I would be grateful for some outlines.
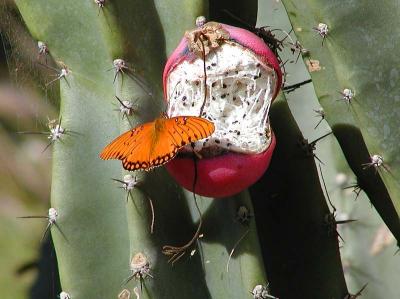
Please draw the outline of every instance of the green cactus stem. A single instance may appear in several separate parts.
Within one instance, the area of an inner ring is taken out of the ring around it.
[[[325,112],[325,117],[339,142],[350,166],[357,176],[361,188],[365,190],[375,207],[398,240],[400,240],[399,220],[400,204],[400,179],[399,132],[400,120],[397,107],[399,90],[398,71],[395,66],[399,64],[399,58],[393,50],[398,43],[398,29],[395,25],[399,8],[396,3],[386,3],[377,9],[376,1],[365,1],[357,3],[338,1],[298,1],[286,0],[283,1],[296,34],[301,44],[310,51],[310,58],[305,62],[319,64],[320,70],[314,69],[311,74],[319,101]],[[387,28],[387,33],[383,34],[382,28]],[[321,31],[323,23],[327,30]]]
[[[193,27],[196,14],[206,14],[206,1],[194,1],[187,9],[185,17],[176,22],[170,17],[180,14],[184,1],[151,2],[141,1],[70,1],[63,3],[53,0],[26,1],[18,0],[17,5],[28,28],[35,39],[45,42],[54,60],[59,61],[57,78],[49,87],[60,84],[61,111],[62,120],[59,138],[53,142],[53,173],[51,201],[58,214],[52,233],[58,260],[62,290],[61,296],[74,298],[116,298],[126,288],[132,289],[131,296],[139,289],[141,298],[221,298],[226,293],[231,298],[246,298],[255,285],[267,283],[254,222],[245,238],[239,242],[230,260],[230,271],[225,274],[230,251],[244,231],[243,227],[234,221],[237,204],[243,200],[252,210],[245,194],[238,199],[226,199],[222,205],[221,216],[204,217],[205,224],[201,232],[204,236],[204,257],[212,261],[208,265],[201,257],[202,248],[191,247],[173,268],[161,251],[163,245],[183,245],[193,236],[198,218],[197,214],[191,215],[193,195],[185,192],[173,182],[162,168],[146,173],[133,173],[127,186],[120,161],[103,161],[98,158],[102,148],[122,132],[140,123],[154,119],[162,111],[161,88],[161,73],[166,56],[178,42],[182,33]],[[223,275],[222,282],[217,283],[216,273]],[[201,205],[213,203],[211,199],[203,199]],[[208,244],[207,235],[216,238]],[[206,207],[202,205],[202,211],[206,214]],[[215,228],[225,228],[219,232]],[[195,249],[198,254],[190,254]]]

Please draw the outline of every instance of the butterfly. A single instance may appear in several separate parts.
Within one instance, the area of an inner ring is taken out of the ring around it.
[[[112,159],[120,159],[125,170],[149,170],[155,167],[160,166],[172,160],[183,146],[210,136],[214,132],[215,128],[213,123],[203,118],[194,116],[184,116],[168,117],[164,115],[151,122],[142,124],[122,134],[105,147],[101,153],[100,158],[105,160]]]

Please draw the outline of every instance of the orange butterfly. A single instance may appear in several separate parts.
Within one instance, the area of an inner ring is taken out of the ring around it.
[[[122,134],[105,147],[99,157],[105,160],[110,159],[120,159],[124,168],[128,170],[149,170],[155,167],[163,165],[174,158],[180,148],[188,144],[210,136],[215,130],[214,123],[200,117],[190,116],[179,116],[169,118],[165,116],[158,118],[151,122],[145,123],[134,128]]]

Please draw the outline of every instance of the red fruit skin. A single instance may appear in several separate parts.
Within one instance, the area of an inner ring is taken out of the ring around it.
[[[276,141],[274,134],[272,132],[271,143],[267,150],[259,154],[248,155],[244,154],[231,153],[211,158],[197,159],[197,179],[195,189],[195,193],[204,196],[218,198],[227,197],[238,193],[256,182],[263,174],[268,167],[275,147]],[[176,158],[165,165],[168,171],[180,185],[190,191],[193,191],[194,173],[194,162],[192,158]]]
[[[271,130],[271,144],[264,152],[257,154],[248,154],[230,153],[211,158],[197,159],[197,176],[195,188],[195,193],[204,196],[216,198],[227,197],[238,193],[255,183],[263,174],[268,167],[275,147],[276,141],[275,136]],[[263,63],[271,67],[275,70],[277,77],[274,96],[273,94],[273,101],[280,90],[282,82],[282,75],[278,60],[262,39],[247,30],[223,24],[220,24],[230,33],[230,38],[245,47],[253,51]],[[194,173],[195,175],[194,162],[192,158],[178,158],[178,157],[166,164],[166,169],[179,184],[190,191],[193,191]],[[187,59],[190,60],[194,58],[193,54],[188,50],[186,38],[183,38],[178,46],[171,55],[166,63],[163,74],[164,99],[167,101],[167,88],[166,84],[169,73],[182,61]]]

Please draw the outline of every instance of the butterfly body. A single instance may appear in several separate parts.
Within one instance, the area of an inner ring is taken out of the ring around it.
[[[214,132],[215,128],[213,123],[203,118],[192,116],[179,116],[170,118],[163,116],[151,122],[145,123],[134,128],[124,133],[118,137],[108,145],[104,149],[100,155],[102,159],[120,159],[124,168],[128,170],[149,170],[155,167],[163,165],[175,157],[179,149],[186,145],[209,136]]]

